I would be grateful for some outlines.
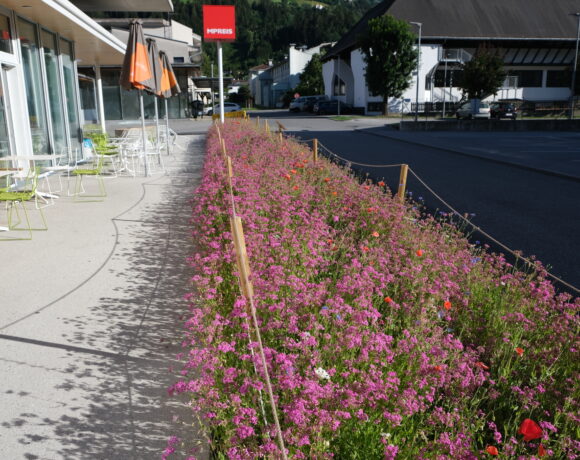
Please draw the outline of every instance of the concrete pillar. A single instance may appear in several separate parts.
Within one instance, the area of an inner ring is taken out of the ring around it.
[[[103,91],[100,66],[95,64],[95,70],[97,97],[97,101],[99,117],[100,122],[103,133],[106,133],[105,115],[104,104]]]

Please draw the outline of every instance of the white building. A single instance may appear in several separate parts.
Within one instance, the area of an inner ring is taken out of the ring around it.
[[[508,77],[495,98],[534,101],[565,101],[571,97],[571,70],[574,60],[577,26],[576,17],[569,14],[580,10],[578,0],[463,0],[459,2],[455,0],[386,0],[370,10],[324,57],[323,72],[326,95],[363,109],[367,113],[379,113],[382,109],[382,98],[371,95],[366,84],[364,56],[357,44],[357,37],[365,31],[369,20],[387,14],[411,23],[422,23],[422,41],[419,71],[419,90],[418,103],[458,102],[463,96],[455,84],[458,80],[461,65],[470,59],[482,45],[503,59]],[[416,74],[413,74],[410,86],[400,98],[389,100],[389,111],[410,111],[416,100]],[[416,33],[419,29],[411,25]]]
[[[261,66],[250,69],[250,77],[249,86],[256,105],[267,107],[273,107],[280,106],[283,97],[286,92],[295,88],[300,82],[300,76],[309,62],[315,54],[320,54],[323,50],[332,46],[332,43],[324,43],[312,48],[290,46],[287,57],[283,62],[275,65],[270,64],[266,69]]]

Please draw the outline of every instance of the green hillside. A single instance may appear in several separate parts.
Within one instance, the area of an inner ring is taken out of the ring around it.
[[[175,20],[191,26],[196,34],[202,30],[202,4],[235,4],[236,10],[237,40],[233,43],[224,46],[224,57],[227,70],[239,77],[244,76],[249,68],[262,63],[266,63],[271,59],[276,62],[283,59],[291,43],[310,47],[323,43],[336,41],[357,22],[367,10],[381,1],[379,0],[221,0],[174,0],[175,12],[173,16]],[[203,71],[206,75],[210,74],[211,62],[215,62],[215,44],[203,44],[206,57]]]

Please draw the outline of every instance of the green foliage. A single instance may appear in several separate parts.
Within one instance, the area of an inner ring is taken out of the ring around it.
[[[359,40],[366,64],[366,78],[369,89],[373,95],[382,96],[385,104],[385,114],[388,100],[391,96],[397,98],[410,86],[411,73],[416,69],[418,52],[415,47],[416,37],[407,22],[397,19],[390,15],[385,15],[369,21],[367,31]]]
[[[326,42],[337,41],[358,21],[367,10],[376,4],[379,0],[326,0],[319,2],[304,0],[174,0],[175,13],[172,18],[191,27],[196,34],[202,32],[202,4],[236,4],[236,42],[223,44],[225,71],[239,78],[244,77],[250,67],[267,62],[270,58],[280,62],[288,52],[290,42],[311,47]],[[215,44],[204,43],[205,60],[217,62]],[[209,67],[204,63],[203,72],[208,75]],[[322,8],[317,8],[315,3],[327,5]]]
[[[248,86],[241,86],[237,93],[233,93],[229,95],[229,101],[236,103],[245,108],[248,104],[248,102],[251,98],[251,93]]]
[[[471,99],[482,99],[492,94],[496,94],[498,90],[501,86],[506,76],[506,74],[503,68],[504,64],[501,58],[485,49],[478,51],[471,61],[463,64],[462,68],[463,72],[458,84],[458,86],[467,97]]]
[[[319,54],[315,54],[306,66],[300,77],[300,82],[295,91],[302,95],[317,95],[324,94],[324,83],[322,73],[322,66],[321,57]]]

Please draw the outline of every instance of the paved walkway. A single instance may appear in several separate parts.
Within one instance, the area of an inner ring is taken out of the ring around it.
[[[54,206],[46,208],[49,231],[35,233],[32,241],[1,242],[0,255],[0,459],[78,459],[129,460],[158,459],[170,435],[175,434],[193,441],[198,437],[194,418],[185,401],[167,397],[167,389],[174,379],[169,369],[180,370],[174,356],[181,351],[183,317],[187,312],[187,304],[181,297],[189,291],[190,269],[185,258],[193,252],[190,237],[191,208],[189,201],[200,176],[207,123],[196,125],[198,134],[179,137],[180,146],[166,161],[169,173],[145,178],[120,177],[105,180],[109,197],[103,203],[75,203],[71,198],[61,197]]]

